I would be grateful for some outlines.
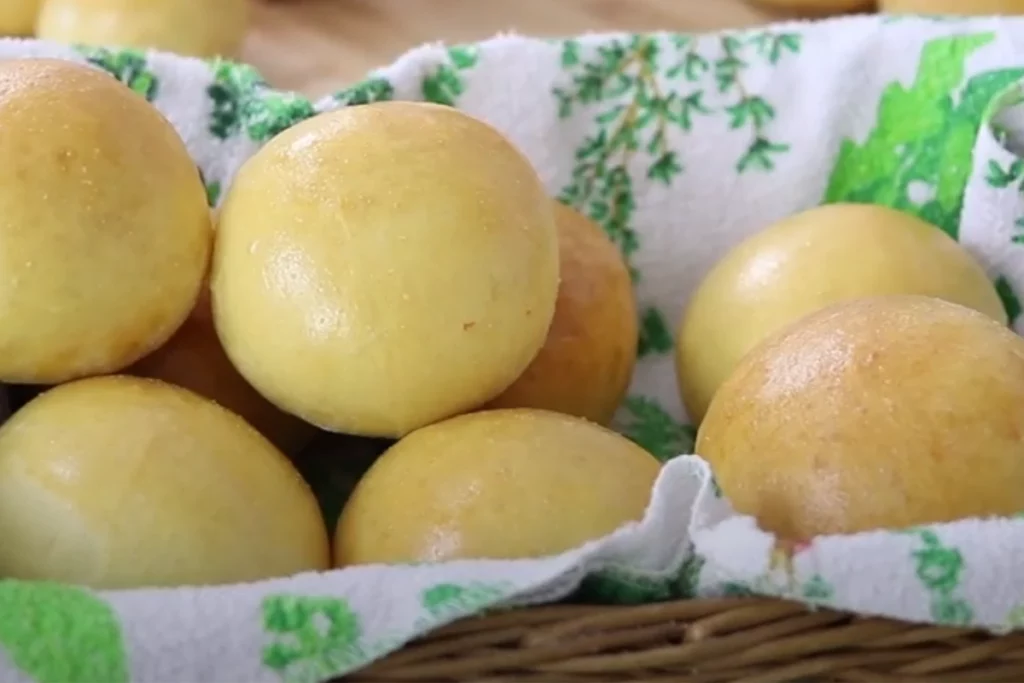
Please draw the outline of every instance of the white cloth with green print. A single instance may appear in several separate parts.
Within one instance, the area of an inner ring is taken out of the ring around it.
[[[418,48],[351,89],[316,102],[269,89],[246,67],[127,52],[79,51],[36,42],[0,42],[2,57],[42,55],[88,61],[122,79],[164,111],[186,140],[216,203],[239,165],[274,133],[316,112],[381,99],[428,99],[460,107],[505,131],[533,161],[550,191],[580,207],[602,224],[622,249],[636,274],[642,314],[642,358],[618,427],[664,459],[690,451],[693,437],[679,406],[669,349],[681,306],[712,264],[733,244],[770,222],[822,202],[848,200],[882,203],[920,214],[958,238],[984,262],[1021,332],[1019,293],[1024,287],[1024,163],[1011,152],[1024,128],[1019,104],[1024,98],[1024,20],[955,20],[860,17],[814,24],[793,23],[742,33],[703,35],[597,35],[563,42],[501,37],[470,48]],[[1003,630],[1024,627],[1024,520],[969,521],[923,529],[821,538],[804,547],[784,549],[721,499],[704,463],[681,456],[666,464],[645,521],[562,556],[533,561],[355,569],[224,588],[95,592],[59,586],[0,581],[0,680],[50,683],[229,681],[310,683],[350,671],[451,620],[492,607],[558,600],[578,590],[611,602],[647,601],[682,596],[758,593],[906,620]]]

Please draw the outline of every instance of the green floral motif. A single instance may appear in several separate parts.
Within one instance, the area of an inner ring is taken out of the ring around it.
[[[986,165],[985,181],[988,186],[996,190],[1011,190],[1017,192],[1024,200],[1024,160],[1016,159],[1004,165],[991,158]],[[1005,276],[1000,276],[995,279],[995,288],[1002,302],[1010,324],[1014,324],[1022,312],[1022,304],[1011,283]],[[1011,244],[1024,245],[1024,215],[1014,221],[1014,233],[1010,239]]]
[[[1024,199],[1024,160],[1016,159],[1004,167],[997,160],[989,160],[986,169],[985,181],[990,187],[997,190],[1012,189],[1019,193]],[[1015,244],[1024,244],[1024,216],[1017,218],[1014,222],[1015,231],[1011,238],[1011,242]]]
[[[473,582],[465,585],[446,583],[436,585],[424,591],[421,595],[421,604],[428,614],[436,620],[446,620],[480,612],[498,603],[509,594],[509,587],[502,584],[490,584]]]
[[[142,50],[128,49],[109,49],[100,47],[84,46],[76,46],[75,50],[86,59],[88,63],[100,68],[109,73],[131,89],[151,102],[155,99],[158,93],[159,80],[156,75],[149,70],[145,54]]]
[[[429,74],[422,79],[421,86],[422,95],[426,101],[449,106],[455,106],[459,98],[465,91],[464,72],[469,71],[476,66],[479,58],[479,53],[477,48],[473,46],[454,46],[447,49],[447,60],[439,65]]]
[[[85,590],[68,586],[10,581],[0,581],[0,644],[15,665],[38,683],[127,683],[129,676],[127,657],[119,623],[115,615],[106,603]]]
[[[801,595],[805,600],[813,602],[828,602],[834,597],[834,588],[824,578],[816,573],[811,579],[804,583],[801,588]]]
[[[617,569],[609,569],[587,576],[581,584],[575,597],[577,601],[600,604],[642,604],[697,597],[700,575],[705,563],[702,557],[693,555],[683,563],[678,573],[664,578],[655,578],[627,572]]]
[[[987,172],[985,178],[988,185],[993,188],[998,189],[1005,189],[1015,185],[1018,191],[1024,192],[1024,160],[1020,159],[1016,159],[1011,163],[1004,167],[994,160],[989,160],[986,168]]]
[[[748,48],[752,47],[757,54],[772,65],[777,64],[785,53],[798,54],[801,42],[799,34],[760,32],[745,40],[732,36],[723,36],[720,40],[723,55],[715,64],[715,76],[720,92],[735,94],[735,102],[726,106],[725,110],[729,116],[729,127],[734,130],[749,129],[752,141],[736,166],[738,172],[743,173],[749,170],[769,171],[774,169],[774,158],[790,149],[789,144],[772,141],[767,134],[768,124],[775,118],[775,110],[766,100],[755,94],[748,93],[741,80],[742,71],[749,66]]]
[[[656,183],[669,186],[684,170],[684,161],[676,145],[670,143],[671,132],[690,134],[697,119],[724,115],[729,130],[746,132],[751,142],[736,163],[737,172],[772,170],[775,157],[789,149],[787,145],[768,138],[768,127],[775,115],[774,107],[760,96],[747,90],[741,78],[756,58],[774,66],[786,55],[800,52],[800,34],[765,32],[725,35],[706,50],[695,36],[675,35],[664,37],[641,35],[603,42],[589,56],[580,41],[562,41],[561,61],[569,82],[553,89],[561,117],[568,118],[584,111],[593,118],[593,132],[577,147],[571,179],[560,194],[560,200],[581,210],[601,225],[625,256],[635,280],[640,276],[631,260],[640,245],[633,223],[636,205],[634,173],[639,163],[643,176]],[[671,337],[662,312],[647,306],[641,312],[639,356],[670,351]]]
[[[973,53],[993,40],[994,33],[936,38],[924,44],[915,80],[909,88],[897,82],[886,87],[879,102],[876,127],[861,145],[849,139],[843,142],[825,194],[825,203],[854,202],[880,204],[912,213],[940,227],[953,237],[957,238],[964,193],[972,167],[972,155],[977,135],[989,105],[1001,92],[1024,75],[1024,69],[1003,69],[979,73],[964,82],[966,60]]]
[[[394,96],[394,87],[387,79],[380,77],[372,77],[343,90],[334,96],[334,100],[343,106],[351,106],[368,104],[380,101],[392,100]]]
[[[206,184],[206,187],[208,204],[212,207],[216,206],[219,201],[222,191],[222,187],[220,182],[214,181]]]
[[[201,168],[198,169],[201,181],[206,189],[207,200],[210,207],[215,207],[219,201],[222,191],[221,183],[217,181],[207,181],[205,174]]]
[[[912,556],[916,565],[916,575],[931,596],[930,610],[932,619],[939,624],[954,626],[970,626],[973,621],[973,610],[967,602],[956,595],[963,578],[964,560],[959,550],[943,545],[940,538],[932,531],[924,529],[909,531],[921,540],[923,547],[913,552]]]
[[[673,350],[673,337],[663,315],[655,308],[651,307],[644,311],[641,318],[639,328],[638,355],[643,357],[653,353],[663,354]]]
[[[824,605],[829,603],[834,597],[834,587],[818,574],[814,574],[807,581],[801,582],[791,581],[786,576],[784,588],[779,586],[779,582],[768,575],[759,576],[749,582],[724,582],[720,587],[721,594],[726,597],[750,597],[767,595],[796,600],[811,604]]]
[[[697,432],[692,426],[679,423],[653,399],[643,396],[635,395],[627,398],[622,406],[626,416],[621,427],[622,433],[660,460],[666,461],[679,455],[692,453]]]
[[[279,673],[284,680],[300,682],[328,680],[368,660],[371,656],[362,645],[362,629],[358,616],[350,607],[346,600],[335,598],[286,595],[275,595],[265,598],[262,605],[264,630],[272,636],[272,641],[263,650],[262,662],[268,667]]]
[[[1005,276],[1000,276],[995,281],[995,289],[1001,300],[1009,321],[1011,325],[1015,323],[1022,313],[1022,304],[1012,285]]]
[[[214,105],[209,130],[218,139],[225,140],[232,136],[243,133],[253,142],[264,143],[282,131],[314,115],[315,111],[311,102],[299,94],[271,90],[256,70],[246,65],[218,61],[213,64],[214,81],[206,90]]]
[[[679,588],[679,597],[684,598],[690,598],[697,597],[699,590],[701,573],[706,562],[702,556],[694,554],[684,562],[682,567],[677,585]]]

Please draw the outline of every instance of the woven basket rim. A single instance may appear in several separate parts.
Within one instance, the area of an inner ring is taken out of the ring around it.
[[[778,599],[748,597],[680,600],[636,606],[597,606],[561,604],[507,610],[464,619],[438,630],[362,670],[338,680],[366,683],[395,683],[399,681],[563,683],[617,681],[704,683],[796,683],[800,681],[886,683],[987,683],[1024,681],[1024,632],[998,636],[973,629],[919,624],[850,614]]]

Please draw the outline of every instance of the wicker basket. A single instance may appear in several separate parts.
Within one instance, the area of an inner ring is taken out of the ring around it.
[[[1000,637],[964,629],[919,625],[808,608],[788,601],[751,598],[680,600],[634,607],[558,605],[515,610],[464,620],[451,625],[342,680],[378,683],[408,681],[495,683],[667,682],[690,683],[783,683],[808,681],[883,683],[1019,683],[1024,681],[1024,632]]]

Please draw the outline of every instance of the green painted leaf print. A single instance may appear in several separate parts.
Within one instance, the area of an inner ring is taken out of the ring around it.
[[[912,557],[915,563],[917,578],[931,595],[930,610],[932,619],[938,624],[954,626],[970,626],[973,621],[973,609],[968,602],[957,595],[965,569],[964,558],[958,549],[944,545],[936,533],[927,529],[909,531],[920,539],[922,546],[913,552]]]
[[[213,64],[214,81],[206,90],[213,104],[209,128],[211,134],[222,141],[242,133],[254,142],[265,143],[282,131],[314,115],[315,111],[311,102],[299,94],[270,90],[257,71],[249,66],[220,61]]]
[[[996,160],[989,160],[987,167],[986,181],[988,185],[996,189],[1004,189],[1023,181],[1024,181],[1024,160],[1016,159],[1004,168]],[[1018,186],[1018,191],[1024,191],[1024,186]]]
[[[466,87],[463,73],[475,68],[479,58],[479,50],[473,46],[454,46],[447,49],[447,60],[440,64],[421,80],[421,90],[423,98],[429,102],[450,106],[456,106],[459,98],[465,91]]]
[[[370,104],[375,102],[391,100],[394,96],[394,87],[386,78],[374,77],[365,80],[338,93],[333,97],[336,102],[344,106],[352,106]]]
[[[833,586],[820,575],[815,574],[812,578],[802,585],[800,591],[803,598],[809,602],[824,603],[830,601],[833,597],[835,592]]]
[[[886,87],[879,101],[876,126],[862,144],[848,139],[842,143],[824,198],[825,203],[854,202],[878,204],[909,212],[940,227],[957,239],[964,193],[972,168],[972,155],[978,132],[990,103],[1010,85],[1024,76],[1024,69],[1003,69],[976,74],[964,82],[966,61],[971,54],[994,40],[993,33],[938,38],[927,42],[922,51],[916,76],[909,88],[896,81]],[[1016,169],[989,168],[990,181],[1011,183]]]
[[[353,611],[346,600],[338,598],[289,595],[275,595],[265,598],[262,605],[264,630],[273,638],[264,649],[262,658],[264,665],[276,671],[287,681],[305,682],[331,679],[340,672],[367,661],[368,657],[362,646],[362,629],[358,615]]]
[[[477,582],[472,582],[464,585],[449,583],[438,584],[427,589],[421,594],[421,604],[428,614],[435,619],[440,620],[476,613],[493,605],[508,595],[510,589],[502,584],[489,584]]]
[[[38,683],[127,683],[129,679],[127,656],[118,619],[108,604],[88,591],[71,586],[13,581],[0,581],[0,645],[15,665]]]
[[[642,312],[639,327],[638,356],[642,358],[652,354],[663,354],[672,350],[674,343],[672,333],[664,317],[658,309],[650,307]]]
[[[583,581],[574,597],[574,601],[599,604],[622,605],[631,605],[642,604],[697,597],[700,575],[705,563],[702,557],[693,555],[684,562],[676,573],[665,577],[655,577],[638,574],[618,569],[609,569],[587,576]]]
[[[671,134],[690,134],[697,119],[722,118],[725,128],[748,136],[751,142],[736,163],[737,172],[772,171],[778,156],[789,150],[789,145],[770,138],[769,127],[776,115],[775,106],[743,84],[744,73],[756,59],[773,66],[786,56],[798,54],[801,44],[800,34],[765,31],[755,33],[726,35],[707,48],[693,35],[656,36],[640,35],[604,42],[589,51],[576,39],[561,42],[561,65],[566,75],[553,91],[561,118],[588,116],[593,120],[592,132],[580,142],[575,152],[571,177],[560,193],[560,201],[575,207],[602,226],[623,255],[636,282],[641,277],[632,260],[642,243],[634,225],[637,200],[638,173],[658,185],[669,186],[686,171],[686,161],[670,140]],[[639,357],[670,352],[673,341],[662,313],[652,306],[641,306]]]
[[[200,179],[206,189],[208,205],[211,207],[215,207],[218,203],[221,197],[222,187],[220,181],[208,181],[205,174],[201,168],[198,168]]]
[[[994,190],[1007,190],[1016,192],[1024,200],[1024,160],[1016,159],[1004,166],[994,159],[990,159],[986,167],[985,183]],[[1013,223],[1014,231],[1010,239],[1011,244],[1019,245],[1024,243],[1024,216],[1018,216]]]
[[[621,426],[622,433],[663,462],[682,454],[692,454],[697,431],[692,426],[683,424],[674,419],[657,401],[651,398],[638,395],[627,397],[623,405],[623,411],[626,415]]]
[[[149,70],[145,53],[141,50],[131,49],[110,49],[101,47],[83,46],[76,46],[75,50],[86,59],[88,63],[100,68],[109,73],[131,89],[151,102],[158,96],[159,80],[155,74]]]
[[[222,193],[222,187],[220,182],[214,181],[206,184],[207,198],[209,206],[213,207],[217,205]]]
[[[1006,277],[1001,276],[995,280],[996,291],[1002,302],[1009,321],[1011,325],[1017,321],[1022,312],[1022,305],[1020,300],[1012,285]]]

